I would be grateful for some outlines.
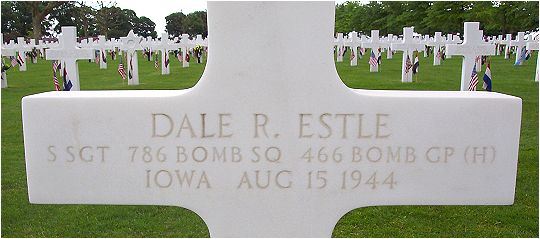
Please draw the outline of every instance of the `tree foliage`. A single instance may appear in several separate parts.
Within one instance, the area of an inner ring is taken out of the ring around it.
[[[207,22],[207,15],[205,11],[197,11],[186,15],[181,12],[176,12],[169,15],[165,17],[166,21],[166,29],[169,35],[178,36],[185,33],[192,35],[201,34],[206,37],[208,33]]]
[[[156,37],[155,24],[152,20],[144,16],[138,17],[133,10],[118,8],[114,2],[106,2],[102,1],[96,2],[98,6],[91,6],[85,1],[45,2],[1,1],[2,15],[2,30],[5,40],[12,39],[19,36],[32,37],[38,39],[43,35],[48,35],[61,32],[61,26],[75,26],[77,29],[77,35],[81,37],[87,37],[99,35],[104,35],[110,38],[117,38],[126,36],[131,29],[136,33],[145,37],[149,36]],[[37,30],[36,25],[41,27]]]
[[[357,2],[347,2],[336,5],[336,32],[346,32],[355,31],[369,34],[369,30],[376,29],[380,30],[380,34],[385,35],[390,33],[395,34],[401,34],[404,26],[414,26],[417,33],[424,34],[433,34],[436,30],[445,33],[462,33],[464,21],[479,21],[485,34],[494,35],[535,30],[539,28],[538,14],[539,10],[538,1],[516,2],[505,1],[501,2],[490,2],[438,1],[434,2],[418,1],[384,1],[382,2],[371,2],[364,4]]]

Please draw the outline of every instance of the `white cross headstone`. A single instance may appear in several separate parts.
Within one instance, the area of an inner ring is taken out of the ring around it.
[[[345,48],[344,42],[345,44],[343,33],[337,33],[337,36],[334,42],[335,42],[336,50],[336,62],[341,62],[343,61],[343,57]]]
[[[412,27],[403,27],[403,39],[401,43],[392,43],[392,49],[396,50],[403,51],[402,64],[402,82],[412,82],[412,66],[414,62],[414,54],[413,56],[414,51],[423,51],[426,46],[413,38],[413,34],[414,32]]]
[[[371,36],[368,42],[362,44],[362,47],[367,48],[371,48],[371,49],[374,54],[376,59],[379,59],[380,53],[379,49],[387,47],[389,45],[386,43],[381,41],[379,37],[379,30],[371,30]],[[370,64],[370,72],[378,72],[379,64],[374,65]],[[366,54],[371,54],[371,52],[366,52]]]
[[[433,65],[436,66],[440,65],[442,56],[441,57],[442,51],[441,47],[445,45],[445,42],[442,36],[442,33],[440,32],[435,32],[435,34],[433,40],[433,41],[428,43],[429,46],[433,46]]]
[[[491,44],[485,43],[483,39],[483,31],[479,29],[479,22],[464,22],[464,39],[462,44],[450,44],[446,45],[448,55],[460,55],[464,56],[462,65],[461,84],[461,91],[467,91],[471,78],[473,68],[475,65],[476,57],[486,55],[494,55],[494,49]]]
[[[153,38],[150,36],[149,36],[144,40],[148,43],[147,48],[148,52],[149,50],[149,58],[147,58],[151,61],[153,61],[153,58],[154,48],[152,47],[154,42]],[[163,75],[163,72],[162,73]]]
[[[97,49],[99,50],[99,55],[100,59],[99,64],[100,62],[100,69],[107,69],[107,50],[112,50],[113,48],[114,47],[109,44],[108,44],[106,39],[104,35],[99,35],[98,37],[98,41],[96,44]]]
[[[45,50],[47,47],[44,41],[42,40],[38,40],[38,45],[36,47],[39,51],[41,56],[44,57],[45,55]]]
[[[495,54],[496,56],[500,55],[500,51],[501,41],[503,40],[502,36],[504,35],[499,35],[495,38],[494,42],[495,42],[496,53]]]
[[[510,46],[514,46],[515,48],[515,64],[520,65],[522,65],[523,61],[520,61],[520,58],[522,54],[523,48],[525,48],[527,43],[525,39],[524,32],[518,32],[518,33],[515,40],[510,41]]]
[[[358,37],[358,33],[355,31],[353,31],[349,33],[349,39],[347,43],[346,41],[347,46],[349,47],[351,51],[350,64],[352,66],[357,66],[358,56],[358,47],[359,47],[363,44],[360,42],[360,38]]]
[[[3,43],[3,39],[2,37],[1,54],[3,56],[12,57],[16,57],[16,53],[14,47],[14,41],[12,40],[11,39],[10,44],[5,44]],[[8,87],[7,76],[7,72],[2,70],[1,75],[1,80],[0,78],[1,84],[0,82],[1,88],[6,88]],[[2,60],[2,68],[4,63]],[[8,63],[11,67],[11,62]]]
[[[394,40],[394,35],[392,34],[388,34],[387,39],[388,49],[386,59],[392,59],[393,57],[393,50],[395,50],[396,49],[392,49],[391,44],[396,43],[398,42]]]
[[[431,41],[430,37],[427,33],[426,35],[424,35],[421,41],[425,46],[425,51],[424,49],[423,54],[424,58],[427,57],[428,57],[428,53],[429,49],[428,50],[428,45]]]
[[[19,71],[26,71],[27,69],[27,65],[26,52],[30,51],[31,49],[30,45],[26,43],[24,37],[17,37],[17,43],[14,47],[14,48],[17,52],[17,59],[20,63],[19,64]]]
[[[527,50],[531,51],[535,50],[538,51],[539,49],[539,44],[538,40],[533,40],[535,41],[529,41],[526,46],[527,48]],[[538,82],[539,80],[539,73],[540,57],[540,53],[537,57],[536,71],[535,74],[535,81]]]
[[[330,237],[337,221],[350,210],[361,207],[385,205],[505,205],[514,203],[520,131],[521,99],[503,94],[483,94],[476,92],[422,92],[357,90],[346,87],[336,73],[332,50],[335,6],[333,2],[220,2],[208,1],[209,46],[213,50],[201,80],[192,89],[161,91],[99,91],[58,94],[51,92],[23,97],[23,128],[29,201],[34,204],[89,204],[168,205],[189,208],[204,220],[212,237]],[[305,41],[305,36],[313,37],[305,44],[289,44]],[[298,50],[305,56],[300,62],[296,56]]]
[[[61,73],[64,78],[63,80],[66,82],[71,82],[71,87],[70,91],[79,91],[80,89],[79,75],[78,71],[77,60],[82,59],[90,59],[94,57],[94,53],[92,49],[79,49],[76,45],[76,28],[71,26],[61,26],[62,35],[59,39],[59,47],[52,49],[46,49],[46,60],[59,60],[63,68],[63,72]]]
[[[188,34],[182,34],[181,37],[179,47],[180,45],[182,56],[182,65],[185,69],[185,67],[189,67],[189,61],[187,60],[189,56],[188,56],[190,48],[194,47],[190,40]]]
[[[169,40],[169,35],[166,33],[162,33],[161,39],[159,43],[156,45],[156,49],[161,51],[161,70],[162,75],[169,74],[170,72],[170,66],[169,51],[178,49],[180,44],[179,43],[175,43]]]
[[[504,49],[504,59],[509,59],[510,49],[511,48],[510,43],[512,40],[512,35],[507,33],[505,39],[500,41],[500,44],[505,46]]]
[[[142,38],[133,33],[131,29],[127,36],[121,38],[122,43],[121,48],[124,51],[126,51],[127,59],[128,85],[139,85],[138,63],[138,59],[137,50],[141,50],[143,49],[141,45]]]

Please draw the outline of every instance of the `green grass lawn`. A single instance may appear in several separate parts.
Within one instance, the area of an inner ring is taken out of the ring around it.
[[[27,95],[54,90],[52,79],[51,65],[50,61],[40,60],[38,64],[29,64],[27,73],[12,69],[8,71],[8,88],[1,90],[2,123],[1,172],[1,203],[1,237],[208,237],[209,233],[203,221],[194,213],[184,208],[157,206],[105,206],[83,205],[32,205],[28,203],[21,116],[21,98]],[[333,237],[538,237],[538,177],[538,84],[534,80],[537,52],[520,67],[513,66],[514,59],[504,60],[502,56],[492,57],[493,91],[517,96],[523,99],[523,109],[518,172],[515,204],[511,206],[388,206],[361,208],[351,211],[339,221],[333,233]],[[458,91],[460,85],[461,57],[455,57],[445,60],[441,66],[432,66],[433,59],[420,57],[420,72],[414,83],[401,83],[401,54],[396,54],[393,59],[387,61],[385,52],[379,73],[369,73],[368,57],[359,60],[359,66],[349,67],[348,54],[344,57],[345,62],[335,63],[341,79],[351,88],[376,89]],[[205,65],[192,62],[190,68],[181,68],[180,62],[171,57],[171,74],[163,77],[160,70],[154,68],[154,64],[140,57],[139,62],[140,86],[128,86],[117,73],[117,61],[109,60],[109,68],[101,71],[97,64],[79,60],[81,90],[94,90],[179,89],[188,88],[194,85],[202,74]],[[483,71],[480,75],[479,90],[482,84]]]

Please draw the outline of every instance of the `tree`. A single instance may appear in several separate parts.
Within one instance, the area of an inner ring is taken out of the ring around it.
[[[134,33],[145,38],[149,36],[155,38],[157,37],[157,33],[155,29],[156,24],[150,19],[144,16],[139,17],[134,24]]]
[[[166,29],[169,35],[176,36],[180,36],[180,35],[185,32],[183,31],[184,21],[186,20],[186,16],[181,12],[175,12],[165,17],[166,23]]]
[[[22,2],[16,1],[1,1],[1,30],[4,36],[4,41],[8,41],[17,37],[22,36],[29,36],[32,31],[32,16],[30,10],[26,4]]]
[[[66,3],[65,2],[59,1],[46,1],[48,2],[40,1],[30,1],[26,2],[23,2],[29,6],[32,14],[32,23],[33,35],[34,39],[40,39],[42,35],[42,23],[47,15],[56,8]]]
[[[191,35],[202,34],[204,38],[208,35],[207,30],[208,32],[207,25],[207,17],[206,12],[202,11],[195,11],[195,12],[188,14],[185,19],[183,28],[185,32],[186,33]]]

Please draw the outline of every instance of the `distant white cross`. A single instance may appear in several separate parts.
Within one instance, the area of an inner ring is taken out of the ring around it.
[[[423,51],[425,47],[424,44],[417,41],[413,38],[413,27],[403,27],[403,39],[401,43],[392,43],[392,49],[396,50],[403,51],[402,70],[402,82],[412,82],[412,66],[414,59],[413,55],[414,51]]]
[[[11,39],[10,44],[3,44],[3,40],[2,38],[1,51],[2,56],[15,57],[16,55],[16,53],[14,49],[14,41],[12,40]],[[6,88],[8,87],[7,80],[7,76],[6,71],[3,71],[2,69],[1,76],[1,88]],[[3,66],[4,62],[2,60],[2,68]],[[11,62],[6,63],[9,64],[11,67]]]
[[[95,44],[98,50],[99,50],[100,64],[100,69],[107,69],[107,50],[112,50],[113,48],[114,47],[109,44],[108,44],[104,35],[99,35],[98,38],[98,42],[96,43]]]
[[[358,47],[359,47],[363,44],[360,42],[360,38],[358,37],[358,33],[355,31],[353,31],[349,33],[349,39],[346,43],[346,44],[351,50],[350,65],[353,66],[357,66],[358,52]]]
[[[533,40],[535,41],[528,41],[526,46],[528,48],[526,49],[531,51],[534,50],[538,51],[539,49],[539,44],[538,40]],[[536,66],[535,81],[538,82],[539,80],[539,73],[540,57],[537,56],[537,62]]]
[[[425,34],[421,41],[425,46],[426,49],[423,52],[424,57],[428,57],[428,51],[427,47],[430,41],[432,40],[429,35]]]
[[[343,33],[337,33],[337,38],[335,39],[336,53],[336,62],[342,62],[343,60],[344,51],[345,47],[345,41],[343,35]]]
[[[179,45],[182,50],[182,57],[183,67],[189,67],[189,61],[187,60],[189,56],[188,56],[190,48],[194,47],[193,46],[193,43],[190,41],[189,36],[188,34],[182,34],[181,36],[180,43]]]
[[[462,65],[461,84],[461,91],[467,91],[471,78],[472,72],[475,62],[476,57],[486,55],[495,55],[495,50],[492,45],[484,42],[483,37],[483,31],[479,29],[479,22],[464,22],[464,40],[462,44],[446,44],[447,51],[449,55],[460,55],[464,56]]]
[[[138,85],[139,83],[138,67],[137,50],[141,50],[143,49],[141,45],[142,38],[134,34],[133,30],[131,30],[126,37],[121,38],[122,43],[121,48],[122,50],[126,51],[127,56],[128,80],[128,85]]]
[[[379,30],[371,30],[371,36],[369,42],[364,43],[363,42],[362,47],[367,48],[371,48],[374,54],[376,59],[379,59],[380,54],[379,49],[388,47],[388,43],[384,42],[383,43],[379,37]],[[379,64],[373,65],[370,64],[370,72],[378,72],[378,68]]]
[[[433,58],[434,56],[433,65],[436,66],[437,66],[441,64],[441,55],[442,53],[441,46],[443,46],[446,44],[442,36],[442,33],[440,32],[435,32],[435,34],[433,39],[434,40],[430,42],[429,41],[428,46],[433,46]]]
[[[518,33],[515,40],[510,41],[510,46],[515,46],[515,64],[521,65],[524,62],[519,60],[520,58],[524,47],[526,47],[526,43],[527,43],[524,37],[524,32],[518,32]]]
[[[91,59],[94,57],[94,53],[92,49],[79,49],[76,45],[76,28],[71,26],[64,26],[60,29],[62,30],[62,35],[59,39],[59,46],[54,49],[46,49],[46,60],[59,60],[67,75],[67,79],[63,78],[65,82],[71,82],[71,91],[76,91],[80,90],[79,76],[78,71],[77,60],[82,59]],[[63,77],[65,75],[62,73]]]
[[[506,34],[506,36],[504,40],[502,38],[499,42],[500,45],[504,45],[504,59],[509,59],[510,47],[511,49],[510,43],[512,39],[512,35],[510,34]]]
[[[17,37],[17,43],[14,47],[18,54],[17,55],[17,59],[18,59],[20,63],[19,67],[19,71],[26,71],[27,67],[26,54],[26,52],[31,51],[32,47],[28,44],[26,42],[24,38],[25,37]]]
[[[165,75],[170,73],[170,66],[169,51],[171,50],[175,50],[179,49],[180,45],[179,43],[175,43],[169,40],[169,36],[168,33],[162,33],[161,40],[160,42],[156,44],[155,48],[161,51],[161,71],[162,75]]]

